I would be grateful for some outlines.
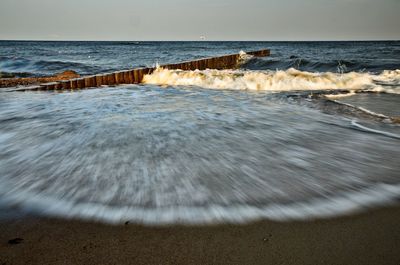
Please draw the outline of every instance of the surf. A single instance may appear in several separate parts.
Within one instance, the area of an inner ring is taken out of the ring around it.
[[[197,70],[193,71],[171,70],[158,68],[151,74],[145,76],[143,82],[146,84],[169,86],[193,86],[211,89],[246,90],[253,91],[282,92],[304,90],[302,91],[325,90],[336,90],[345,89],[357,91],[360,90],[395,93],[400,93],[400,88],[391,86],[387,87],[383,84],[400,84],[400,70],[384,71],[380,74],[365,73],[357,72],[342,73],[326,72],[312,72],[302,71],[292,68],[286,70],[268,71],[232,70],[214,70],[210,69],[201,71]]]

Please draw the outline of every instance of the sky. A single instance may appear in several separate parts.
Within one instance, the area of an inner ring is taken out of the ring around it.
[[[199,40],[203,36],[208,40],[263,40],[267,41],[312,40],[400,40],[400,0],[237,0],[94,0],[0,0],[0,39],[33,40],[187,40]]]

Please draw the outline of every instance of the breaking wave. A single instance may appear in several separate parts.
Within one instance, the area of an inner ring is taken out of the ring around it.
[[[293,68],[287,70],[269,71],[224,70],[185,71],[179,70],[170,70],[159,68],[150,75],[144,76],[144,83],[171,86],[195,86],[212,89],[252,90],[255,91],[268,91],[275,92],[301,90],[335,90],[339,89],[358,90],[367,90],[381,92],[396,93],[400,93],[399,87],[393,84],[400,85],[400,70],[387,70],[379,74],[353,72],[340,74],[331,72],[316,73],[297,70]]]

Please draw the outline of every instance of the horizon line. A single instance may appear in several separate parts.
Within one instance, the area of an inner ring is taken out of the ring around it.
[[[75,39],[69,40],[63,39],[57,40],[47,39],[49,40],[43,39],[0,39],[0,41],[21,41],[28,42],[32,41],[43,42],[371,42],[376,41],[380,42],[395,41],[400,41],[400,39],[347,39],[325,40],[317,40],[319,39],[311,40],[83,40]]]

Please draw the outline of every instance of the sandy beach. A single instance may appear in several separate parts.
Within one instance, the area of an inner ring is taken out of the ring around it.
[[[263,221],[242,225],[184,226],[180,225],[174,226],[150,227],[132,224],[116,226],[90,222],[73,221],[39,218],[25,218],[17,220],[0,222],[0,264],[118,264],[298,264],[400,264],[400,207],[396,206],[333,219],[307,221],[283,222]]]

